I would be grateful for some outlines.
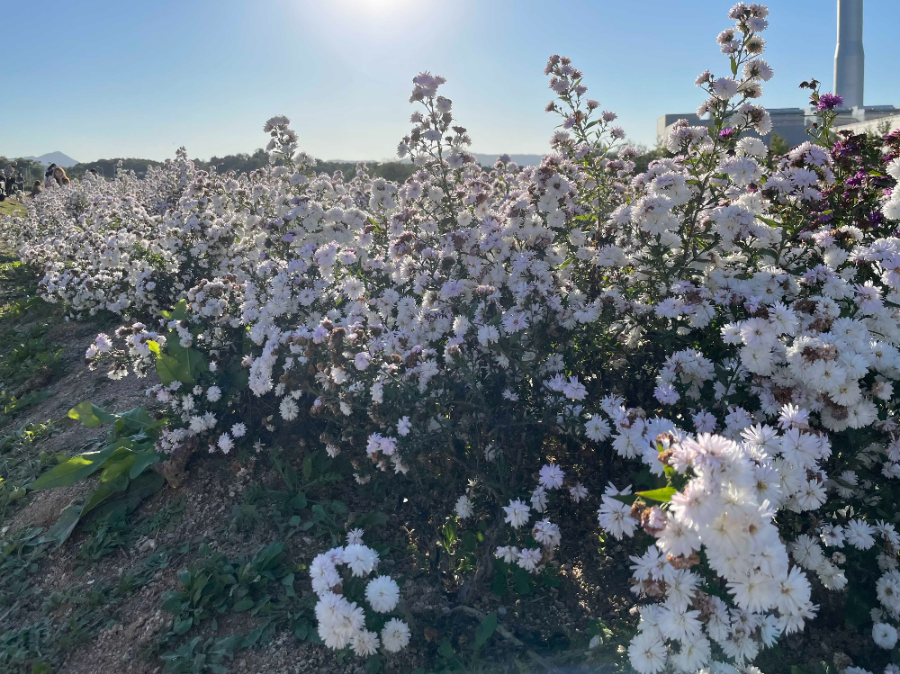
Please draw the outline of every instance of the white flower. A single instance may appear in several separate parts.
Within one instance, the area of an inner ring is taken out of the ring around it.
[[[585,435],[590,439],[597,442],[605,440],[610,436],[610,423],[598,415],[595,415],[585,423]]]
[[[542,554],[539,549],[524,549],[519,552],[516,562],[520,567],[530,572],[536,571],[541,560]]]
[[[547,505],[547,493],[544,487],[538,486],[532,494],[531,499],[532,508],[538,512],[545,512]]]
[[[502,507],[506,514],[505,521],[516,529],[527,523],[530,517],[530,509],[525,503],[520,500],[512,500],[508,506]]]
[[[855,547],[862,550],[866,550],[870,548],[874,545],[875,541],[873,534],[875,530],[871,525],[861,520],[855,519],[849,521],[844,530],[845,532],[846,542]]]
[[[661,638],[651,631],[639,632],[629,644],[628,651],[630,663],[639,674],[657,674],[665,669],[667,657],[667,649]]]
[[[285,421],[293,421],[298,417],[299,409],[295,401],[289,397],[282,398],[279,408],[280,414]]]
[[[397,423],[397,433],[402,437],[406,437],[409,433],[412,427],[412,425],[408,416],[403,416]]]
[[[563,487],[564,472],[555,464],[549,464],[541,467],[539,477],[539,484],[549,491]]]
[[[342,560],[351,570],[352,574],[357,577],[365,577],[374,570],[378,562],[378,554],[372,549],[360,544],[348,545],[343,549]]]
[[[375,632],[364,630],[360,630],[351,637],[351,646],[354,652],[357,656],[364,657],[375,654],[380,646],[380,641],[378,636]]]
[[[578,503],[587,498],[588,494],[588,489],[579,482],[574,485],[569,487],[569,491],[571,496],[576,503]]]
[[[546,547],[554,547],[559,545],[561,537],[559,527],[546,518],[534,524],[532,534],[537,542]]]
[[[213,385],[208,388],[206,392],[206,396],[209,401],[214,403],[221,399],[222,393],[221,389],[217,386]]]
[[[396,582],[390,577],[385,575],[376,578],[370,581],[366,587],[365,595],[368,602],[376,612],[385,613],[392,611],[397,605],[399,598],[399,588]]]
[[[897,630],[891,625],[886,623],[876,623],[873,627],[872,635],[876,645],[887,650],[893,649],[897,642],[898,638]]]
[[[624,536],[629,537],[633,536],[638,523],[631,515],[631,507],[624,503],[605,494],[602,498],[602,505],[598,512],[598,522],[601,527],[611,533],[615,538],[620,539]]]
[[[234,447],[234,443],[231,437],[227,433],[223,433],[219,438],[217,444],[224,454],[228,454],[233,447]]]
[[[381,632],[381,641],[383,649],[390,653],[398,652],[407,646],[410,640],[410,630],[407,624],[401,620],[394,618],[387,622]]]
[[[471,517],[473,513],[473,507],[471,501],[467,495],[461,495],[456,503],[455,508],[456,515],[460,519],[465,519]]]
[[[355,355],[354,360],[354,364],[357,370],[363,371],[367,369],[370,363],[370,357],[368,352],[360,352]]]

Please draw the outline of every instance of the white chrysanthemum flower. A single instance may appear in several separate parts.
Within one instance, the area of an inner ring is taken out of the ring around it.
[[[394,653],[398,652],[407,646],[410,641],[410,630],[407,624],[401,620],[394,618],[387,622],[383,628],[381,634],[381,641],[383,649],[390,653]]]
[[[473,512],[473,506],[471,501],[467,495],[461,495],[456,503],[455,508],[456,515],[460,519],[465,519],[472,516]]]
[[[530,508],[525,503],[520,500],[512,500],[508,506],[502,507],[506,514],[505,521],[514,528],[517,529],[527,523],[530,517]]]
[[[884,649],[889,650],[893,649],[897,642],[898,638],[897,630],[891,625],[886,623],[876,623],[873,627],[872,635],[876,645]]]
[[[365,594],[368,602],[376,612],[385,613],[392,611],[397,605],[399,598],[399,588],[396,582],[387,575],[375,578],[367,584]]]
[[[539,484],[547,490],[552,490],[562,488],[564,477],[564,473],[560,467],[555,464],[549,464],[541,467],[539,475]]]

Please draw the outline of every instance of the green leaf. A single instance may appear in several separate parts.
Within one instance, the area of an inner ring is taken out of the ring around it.
[[[636,495],[642,498],[665,503],[669,502],[677,490],[673,487],[665,487],[662,488],[646,491],[637,492]]]
[[[516,567],[512,572],[513,584],[513,588],[516,593],[520,595],[529,595],[533,592],[532,583],[532,579],[530,573],[520,567]]]
[[[110,482],[129,471],[136,458],[135,454],[128,449],[126,455],[117,457],[113,455],[104,465],[104,469],[100,476],[101,483]]]
[[[302,463],[302,472],[304,481],[310,481],[312,474],[312,461],[311,457],[307,456]]]
[[[493,575],[491,581],[491,593],[496,596],[502,597],[507,593],[508,585],[508,572],[503,562],[499,560],[495,560],[495,566]]]
[[[473,646],[474,650],[478,650],[484,645],[497,629],[498,623],[498,619],[496,613],[491,613],[483,619],[476,629],[475,636],[475,641]]]
[[[80,421],[85,427],[96,427],[104,423],[116,421],[117,415],[109,413],[87,401],[86,401],[69,410],[68,417]]]
[[[294,635],[297,639],[302,641],[307,639],[310,631],[309,624],[305,621],[299,620],[294,623],[293,630]]]
[[[857,630],[861,629],[865,625],[871,622],[871,607],[856,588],[851,588],[848,594],[844,612],[845,621],[850,626]]]
[[[151,352],[156,354],[158,357],[160,354],[160,348],[159,343],[153,340],[146,340],[146,344]]]
[[[93,493],[81,512],[81,518],[105,501],[114,494],[126,490],[129,484],[129,480],[126,474],[122,474],[110,481],[102,483]]]
[[[245,611],[253,607],[254,601],[249,596],[244,598],[235,604],[231,609],[235,612],[240,612]]]
[[[62,512],[59,519],[47,532],[40,540],[42,542],[55,542],[60,545],[71,535],[80,520],[82,512],[82,506],[78,505],[68,505]]]
[[[178,321],[186,320],[190,317],[187,312],[187,301],[183,299],[176,303],[171,311],[161,311],[160,313],[166,320],[171,321],[173,320]]]
[[[136,407],[118,416],[117,422],[117,430],[121,431],[127,429],[135,431],[146,431],[163,426],[166,422],[155,419],[144,407]]]
[[[166,387],[176,381],[180,381],[179,374],[180,364],[176,359],[166,354],[161,354],[156,361],[156,371],[161,383]]]
[[[333,501],[330,505],[332,512],[339,515],[346,514],[347,512],[347,506],[341,501]]]
[[[131,479],[135,479],[145,471],[149,467],[159,462],[163,458],[160,453],[153,451],[137,452],[128,474]]]
[[[453,648],[448,639],[444,638],[441,643],[437,651],[439,655],[445,659],[449,660],[455,657],[455,652]]]
[[[191,627],[193,623],[193,618],[189,616],[185,618],[176,618],[173,622],[173,631],[178,635],[182,635],[186,633]]]
[[[112,444],[98,451],[88,452],[72,458],[62,464],[55,466],[35,480],[29,487],[34,491],[64,486],[69,486],[82,479],[89,476],[101,468],[114,451],[120,447],[116,444]]]
[[[95,516],[102,517],[113,512],[120,511],[126,513],[133,512],[143,500],[156,493],[166,485],[165,479],[160,473],[152,472],[143,474],[128,483],[127,490],[120,495],[111,497],[108,501],[96,509]]]
[[[369,657],[366,663],[365,668],[365,674],[378,674],[382,666],[382,657],[376,654]]]
[[[176,576],[179,582],[184,585],[189,585],[192,579],[192,575],[189,569],[182,569],[177,572]]]

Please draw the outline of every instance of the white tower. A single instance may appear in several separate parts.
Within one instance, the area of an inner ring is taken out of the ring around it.
[[[862,107],[864,96],[864,59],[863,36],[863,0],[837,0],[837,42],[834,71],[834,92],[843,97],[845,107]]]

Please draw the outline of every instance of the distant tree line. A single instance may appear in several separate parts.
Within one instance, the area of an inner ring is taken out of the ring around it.
[[[25,188],[30,188],[31,184],[34,180],[43,180],[44,172],[44,167],[38,162],[32,159],[20,158],[8,158],[4,156],[0,156],[0,173],[7,176],[21,174],[25,183]],[[15,168],[11,165],[15,162]]]
[[[211,171],[214,166],[217,173],[222,174],[232,171],[239,173],[247,173],[269,165],[269,155],[261,148],[251,154],[241,153],[219,157],[215,155],[208,160],[192,159],[195,164],[204,170]],[[127,158],[112,158],[77,164],[66,170],[71,178],[82,178],[88,170],[93,169],[108,180],[115,176],[117,167],[121,160],[124,169],[132,171],[142,178],[148,168],[161,166],[162,162],[147,159]],[[412,164],[397,162],[368,162],[370,175],[400,182],[404,181],[416,170]],[[337,171],[342,171],[346,179],[352,179],[356,174],[356,163],[348,162],[318,161],[315,171],[320,174],[325,173],[330,175]]]

